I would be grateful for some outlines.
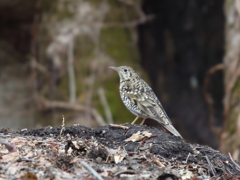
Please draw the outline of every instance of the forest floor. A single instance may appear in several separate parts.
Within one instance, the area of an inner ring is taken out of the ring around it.
[[[240,164],[232,160],[231,157],[221,154],[220,152],[209,147],[196,144],[191,144],[184,140],[162,131],[153,127],[137,125],[125,124],[120,125],[114,124],[113,125],[101,126],[93,129],[77,125],[69,127],[48,127],[29,130],[25,129],[17,131],[13,131],[9,129],[0,129],[1,144],[0,149],[0,179],[81,179],[106,179],[139,179],[202,179],[240,179]]]

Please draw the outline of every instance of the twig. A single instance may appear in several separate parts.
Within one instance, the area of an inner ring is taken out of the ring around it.
[[[92,108],[92,112],[91,110],[93,117],[94,115],[94,118],[98,124],[102,126],[105,125],[106,125],[106,124],[102,117],[97,111],[96,109]]]
[[[85,103],[88,108],[90,109],[92,104],[92,99],[94,86],[95,80],[95,73],[92,69],[91,71],[91,74],[89,78],[89,86],[88,90],[86,94],[86,103]],[[87,112],[85,112],[85,115],[86,121],[90,121],[91,119],[91,115]]]
[[[110,124],[110,126],[124,129],[129,129],[129,127],[121,125],[115,124]]]
[[[132,26],[136,26],[140,24],[146,23],[146,22],[151,20],[155,18],[155,16],[150,14],[151,15],[146,15],[142,9],[141,5],[143,4],[139,3],[134,2],[136,1],[121,0],[117,0],[120,2],[124,3],[126,5],[132,6],[133,10],[134,8],[135,10],[138,15],[139,19],[133,20],[133,22],[132,23],[128,22],[129,25],[132,24]],[[125,26],[128,27],[132,27],[130,26]]]
[[[45,98],[41,96],[39,96],[35,99],[37,103],[38,101],[38,110],[44,110],[56,108],[63,109],[79,111],[83,111],[84,112],[86,111],[91,112],[91,109],[87,108],[87,107],[82,105],[76,104],[75,105],[67,103],[68,102],[56,101],[50,101]]]
[[[106,98],[105,93],[103,88],[99,88],[98,90],[98,94],[100,99],[100,101],[103,107],[105,114],[108,125],[109,124],[113,123],[112,113],[111,112]]]
[[[43,97],[36,97],[36,102],[38,102],[38,110],[43,110],[55,108],[71,110],[86,112],[91,115],[93,116],[93,117],[99,125],[104,125],[106,124],[103,119],[100,115],[94,108],[90,108],[82,105],[76,104],[75,105],[64,102],[58,101],[50,101]]]
[[[147,137],[142,140],[141,143],[142,144],[148,139],[152,138],[153,137],[157,137],[159,135],[152,135],[149,137]]]
[[[215,169],[214,169],[212,164],[209,159],[207,155],[203,157],[207,158],[206,159],[211,170],[214,176],[216,176],[216,172]]]
[[[99,180],[103,180],[103,178],[91,167],[84,161],[81,161],[81,163],[83,166],[84,167],[97,179]]]
[[[135,174],[136,172],[137,171],[129,170],[121,170],[117,172],[113,175],[114,177],[124,173],[127,174]]]
[[[234,173],[230,171],[230,169],[226,167],[227,174],[228,173],[232,175],[234,174]]]
[[[230,153],[228,153],[231,160],[234,164],[235,165],[237,170],[240,171],[240,167],[233,159]]]
[[[166,158],[162,157],[164,156],[159,155],[157,156],[161,158],[165,161],[166,161]]]
[[[104,28],[115,27],[130,28],[135,27],[141,24],[143,24],[154,19],[156,17],[153,15],[147,15],[143,17],[141,17],[138,19],[127,22],[119,23],[115,22],[103,23],[102,26]],[[97,23],[93,24],[96,26],[99,26],[99,24]]]
[[[62,123],[62,127],[60,133],[60,137],[62,134],[65,130],[65,119],[63,114],[62,116],[63,118]]]
[[[160,162],[155,156],[156,155],[153,155],[151,156],[153,160],[159,167],[164,168],[166,166]]]
[[[32,159],[20,156],[19,155],[19,160],[18,158],[17,162],[27,161],[25,162],[38,162],[39,160]]]
[[[192,153],[189,153],[186,159],[186,163],[187,163],[189,158],[191,154]]]
[[[38,62],[37,61],[33,56],[30,61],[30,66],[32,70],[38,70],[40,72],[44,73],[48,73],[48,70],[44,67],[46,66],[44,66]]]

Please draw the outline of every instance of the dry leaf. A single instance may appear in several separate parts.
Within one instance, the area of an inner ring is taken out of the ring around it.
[[[192,172],[187,170],[186,171],[182,170],[179,171],[179,172],[181,176],[182,179],[185,180],[186,179],[190,179],[194,176]]]
[[[5,162],[12,162],[16,161],[19,157],[19,152],[12,152],[14,153],[10,153],[2,156],[2,160]]]
[[[132,135],[132,136],[125,140],[123,141],[130,141],[134,142],[139,141],[147,137],[149,137],[153,134],[148,132],[150,131],[144,131],[142,132],[138,131],[138,132]]]
[[[122,154],[116,154],[118,155],[114,155],[114,160],[116,164],[117,164],[123,160],[125,156],[120,155]]]

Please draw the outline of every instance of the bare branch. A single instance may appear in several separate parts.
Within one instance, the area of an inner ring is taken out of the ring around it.
[[[210,128],[217,134],[219,134],[220,130],[220,128],[217,129],[214,125],[215,120],[214,113],[215,112],[214,105],[214,101],[211,94],[209,93],[207,89],[210,83],[211,76],[217,71],[222,70],[224,69],[224,65],[222,64],[218,64],[214,66],[209,69],[206,74],[204,80],[203,92],[205,97],[205,99],[208,105],[209,111],[209,116]]]
[[[103,88],[99,88],[98,90],[98,94],[100,99],[100,101],[103,107],[105,114],[108,125],[109,124],[113,123],[112,113],[111,112],[106,98],[105,93]]]
[[[129,129],[129,127],[121,125],[115,124],[110,124],[111,127],[115,127],[125,129]]]
[[[233,159],[230,153],[228,153],[231,160],[234,164],[235,165],[237,170],[240,171],[240,167]]]
[[[70,96],[69,100],[71,104],[75,104],[76,102],[76,88],[75,75],[74,68],[73,64],[74,65],[73,53],[74,47],[74,43],[72,38],[68,43],[67,48],[67,65],[69,81],[69,96]]]
[[[103,178],[91,167],[84,161],[81,162],[81,163],[83,167],[87,169],[97,180],[103,180]]]
[[[106,124],[103,119],[100,115],[94,108],[90,108],[82,105],[76,104],[70,104],[65,102],[57,101],[50,101],[46,99],[43,97],[37,97],[36,101],[38,102],[38,107],[37,107],[39,110],[50,109],[56,108],[63,109],[78,111],[85,112],[93,116],[93,117],[99,125],[104,125]]]
[[[62,116],[63,120],[62,121],[62,127],[60,133],[60,137],[62,135],[65,130],[65,119],[63,114]]]
[[[206,159],[208,163],[209,167],[211,170],[214,176],[216,176],[216,172],[213,165],[210,161],[207,155],[203,157],[207,158]]]
[[[101,24],[103,28],[114,27],[119,27],[128,28],[135,27],[141,24],[143,24],[154,19],[156,17],[153,15],[145,15],[147,16],[143,16],[138,19],[132,21],[119,23],[115,22],[110,22]],[[99,26],[99,24],[98,23],[94,23],[94,25]]]
[[[32,56],[30,63],[30,67],[33,69],[39,70],[38,71],[43,73],[47,73],[49,71],[45,68],[46,67],[37,62],[35,58],[33,57]]]

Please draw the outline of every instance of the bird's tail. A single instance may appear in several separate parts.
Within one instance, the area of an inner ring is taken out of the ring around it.
[[[168,125],[164,125],[165,130],[166,129],[174,135],[177,136],[181,137],[183,139],[179,132],[172,126],[174,125],[169,124]]]

